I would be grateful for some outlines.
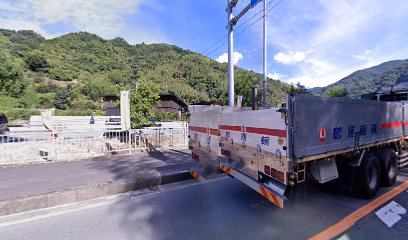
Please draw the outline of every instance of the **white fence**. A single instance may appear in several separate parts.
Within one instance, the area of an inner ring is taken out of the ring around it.
[[[0,135],[0,165],[50,161],[72,161],[87,158],[105,155],[132,154],[139,151],[148,150],[181,149],[188,148],[188,127],[186,122],[172,127],[156,127],[141,129],[133,129],[129,131],[122,131],[118,129],[85,129],[73,130],[64,128],[60,126],[54,128],[53,132],[17,132],[4,135]]]

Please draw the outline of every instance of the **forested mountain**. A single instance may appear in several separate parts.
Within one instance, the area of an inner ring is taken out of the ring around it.
[[[86,32],[73,33],[47,40],[32,31],[22,31],[0,30],[0,109],[29,108],[33,109],[54,107],[63,110],[70,110],[69,114],[88,112],[95,109],[101,110],[101,103],[100,96],[104,94],[118,94],[120,90],[134,88],[136,81],[143,82],[152,82],[158,85],[160,93],[174,93],[189,104],[214,101],[227,102],[227,64],[222,64],[196,53],[182,49],[176,46],[165,44],[141,44],[131,45],[121,38],[107,40]],[[262,75],[235,67],[235,83],[236,95],[244,95],[244,105],[249,106],[251,102],[251,90],[253,85],[260,82]],[[268,84],[268,100],[271,105],[276,105],[283,102],[285,93],[290,90],[291,86],[282,82],[269,79]]]
[[[322,94],[329,89],[334,87],[339,88],[343,88],[348,92],[348,96],[354,98],[370,98],[373,92],[374,92],[379,88],[383,86],[392,85],[402,82],[408,82],[408,60],[396,60],[383,63],[377,66],[357,71],[346,77],[332,84],[322,88],[315,88],[310,90],[315,94]]]
[[[38,112],[29,109],[49,108],[54,107],[59,110],[57,114],[84,115],[96,110],[98,114],[103,114],[100,96],[106,94],[118,94],[121,89],[133,89],[136,83],[154,83],[158,88],[160,93],[174,93],[189,104],[217,101],[227,103],[227,64],[222,64],[196,53],[169,44],[141,44],[131,45],[121,38],[107,40],[86,32],[73,33],[48,40],[32,31],[16,31],[0,29],[0,112],[5,112],[11,119],[25,117]],[[311,89],[315,94],[344,95],[355,98],[367,97],[381,86],[408,81],[408,60],[400,60],[387,62],[374,67],[358,71],[327,87]],[[244,106],[251,106],[251,90],[253,85],[261,83],[262,75],[235,67],[235,84],[236,96],[244,95]],[[284,102],[285,92],[308,92],[303,86],[299,85],[295,87],[279,81],[268,79],[268,97],[269,105],[279,105]]]

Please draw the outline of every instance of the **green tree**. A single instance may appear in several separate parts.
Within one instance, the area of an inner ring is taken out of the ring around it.
[[[129,72],[126,71],[114,70],[107,74],[108,79],[113,83],[116,84],[122,84],[129,83],[131,77]]]
[[[70,81],[78,77],[79,74],[74,67],[71,70],[69,66],[57,66],[48,70],[50,79],[51,78],[60,81]]]
[[[34,52],[30,54],[26,61],[27,65],[31,70],[35,72],[42,71],[46,71],[49,66],[49,65],[43,54],[39,51],[34,51]]]
[[[114,94],[116,92],[114,87],[113,85],[107,78],[103,77],[99,77],[95,79],[89,79],[85,81],[84,80],[84,85],[82,89],[82,93],[90,98],[95,101],[99,101],[102,95],[110,94]]]
[[[235,104],[237,101],[237,97],[239,96],[243,96],[243,100],[242,105],[243,106],[247,107],[252,106],[252,88],[256,83],[258,79],[251,75],[245,72],[240,72],[242,73],[237,73],[235,84]]]
[[[57,109],[61,109],[64,110],[68,109],[71,105],[71,96],[72,92],[70,88],[61,88],[56,91],[56,99],[54,105]]]
[[[23,70],[16,60],[5,52],[0,51],[0,92],[1,94],[13,97],[18,97],[22,96],[27,84],[23,78]]]
[[[40,103],[43,108],[50,108],[54,107],[55,101],[56,101],[56,97],[55,93],[50,93],[52,92],[48,93],[41,94],[40,99]]]
[[[34,89],[30,88],[31,89],[25,89],[24,94],[18,101],[18,103],[19,107],[24,108],[37,108],[40,102],[40,96]]]
[[[296,85],[297,90],[299,93],[300,94],[311,94],[308,88],[307,88],[303,85],[299,84],[301,83],[299,81]]]
[[[349,93],[348,92],[345,88],[339,86],[335,86],[330,88],[324,92],[324,95],[332,97],[344,97],[348,96]]]
[[[139,84],[138,92],[132,92],[130,96],[130,106],[131,124],[132,128],[139,128],[144,126],[151,125],[152,123],[149,118],[156,118],[156,107],[159,101],[159,90],[158,86],[152,83],[143,82]]]
[[[297,86],[291,85],[291,86],[289,90],[290,93],[299,94],[311,94],[309,90],[304,86],[299,83],[301,82],[299,82],[295,85]]]

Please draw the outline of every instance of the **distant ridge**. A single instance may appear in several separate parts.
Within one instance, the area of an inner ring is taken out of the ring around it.
[[[394,60],[392,61],[388,61],[376,66],[357,71],[342,79],[336,82],[325,87],[312,88],[311,91],[312,92],[319,95],[324,93],[328,89],[335,86],[341,87],[346,89],[349,93],[349,97],[356,98],[370,98],[373,92],[374,92],[379,88],[384,86],[393,85],[397,83],[404,82],[408,82],[408,60]]]

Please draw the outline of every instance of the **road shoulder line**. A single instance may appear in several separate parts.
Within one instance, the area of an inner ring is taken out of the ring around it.
[[[383,194],[379,197],[350,214],[335,224],[331,226],[319,233],[308,239],[310,240],[331,239],[339,235],[351,227],[359,220],[367,215],[379,207],[399,194],[408,188],[408,180],[404,182]]]

